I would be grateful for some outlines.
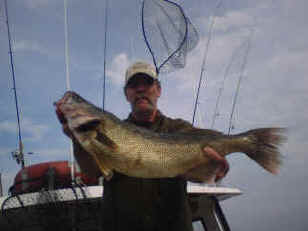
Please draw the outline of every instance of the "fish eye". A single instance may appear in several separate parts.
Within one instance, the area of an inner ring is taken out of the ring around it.
[[[80,96],[73,94],[75,95],[72,95],[73,100],[77,102],[78,103],[84,102],[83,101],[83,100]]]

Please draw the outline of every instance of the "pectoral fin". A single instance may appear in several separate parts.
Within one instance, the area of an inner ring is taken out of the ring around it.
[[[109,168],[98,158],[96,154],[92,155],[93,157],[93,158],[98,166],[103,175],[104,178],[108,180],[110,180],[111,179],[113,175],[113,171]]]

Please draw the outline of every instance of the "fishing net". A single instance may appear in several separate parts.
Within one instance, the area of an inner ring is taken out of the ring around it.
[[[182,9],[178,4],[165,0],[144,0],[142,7],[142,25],[143,35],[147,46],[152,56],[157,73],[169,73],[177,69],[185,67],[186,61],[186,56],[188,52],[195,48],[199,40],[199,37],[197,31],[190,21],[185,15]]]

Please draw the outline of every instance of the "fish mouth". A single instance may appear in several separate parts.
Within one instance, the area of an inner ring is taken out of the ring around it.
[[[53,103],[54,108],[55,106],[55,111],[58,118],[61,124],[65,124],[67,121],[67,120],[64,115],[64,114],[61,109],[61,105],[63,104],[63,98]]]
[[[56,110],[55,111],[59,120],[61,124],[66,124],[67,123],[67,119],[65,118],[64,114],[58,106],[56,106]]]
[[[75,92],[71,91],[67,91],[62,98],[52,104],[56,107],[56,108],[60,110],[60,107],[61,109],[62,105],[67,104],[72,104],[73,101],[74,103],[74,100],[78,102],[79,100],[80,102],[80,98]]]
[[[54,106],[58,107],[62,105],[60,104],[63,104],[68,103],[69,99],[75,96],[77,97],[77,94],[75,92],[71,91],[67,91],[61,99],[55,102],[54,101]]]
[[[66,104],[72,96],[75,96],[73,95],[77,93],[75,93],[71,91],[67,91],[62,98],[52,104],[55,106],[56,110],[55,109],[58,118],[60,122],[60,123],[64,124],[67,123],[67,119],[66,119],[62,109],[62,105]]]

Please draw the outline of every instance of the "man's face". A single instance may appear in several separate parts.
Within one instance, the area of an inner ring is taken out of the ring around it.
[[[129,82],[127,85],[126,90],[126,97],[132,108],[132,111],[136,113],[143,112],[151,112],[157,109],[157,101],[161,94],[161,89],[157,82],[152,79],[153,78],[146,76],[148,75],[141,74],[137,74],[138,76],[133,77]]]

